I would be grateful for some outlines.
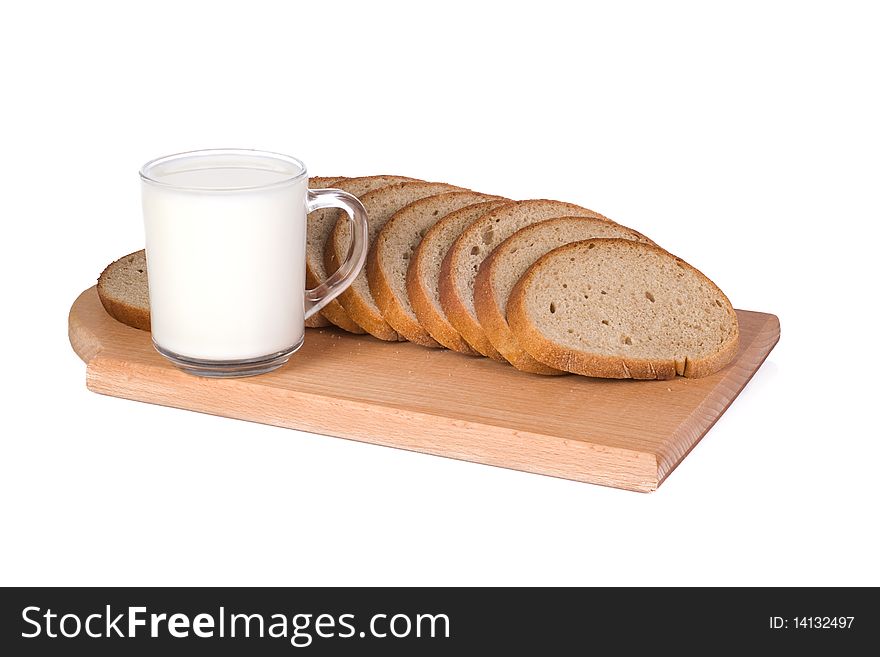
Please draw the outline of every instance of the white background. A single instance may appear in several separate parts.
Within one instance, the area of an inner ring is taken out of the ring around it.
[[[124,585],[527,584],[880,584],[876,539],[880,450],[877,423],[877,234],[880,143],[877,72],[880,50],[869,3],[737,3],[725,11],[702,3],[601,3],[574,11],[584,3],[158,2],[15,3],[0,23],[2,79],[0,174],[3,316],[0,583]],[[405,174],[519,198],[552,197],[585,205],[636,228],[709,274],[740,308],[772,312],[782,319],[782,341],[739,399],[660,490],[648,496],[98,396],[85,390],[85,368],[66,342],[66,316],[71,303],[111,259],[143,246],[137,167],[152,157],[188,149],[228,146],[272,149],[302,157],[315,175]]]

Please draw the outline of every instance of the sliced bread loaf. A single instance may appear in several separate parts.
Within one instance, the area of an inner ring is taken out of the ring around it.
[[[428,347],[442,347],[420,324],[409,301],[406,288],[407,270],[415,250],[428,230],[441,219],[451,212],[476,203],[495,200],[499,198],[476,192],[465,191],[443,193],[418,200],[402,208],[393,215],[379,232],[371,248],[366,267],[368,280],[373,297],[385,321],[409,341]]]
[[[428,230],[416,248],[407,271],[407,293],[414,312],[422,328],[428,332],[436,341],[450,349],[468,355],[480,355],[461,336],[447,318],[440,303],[439,282],[442,261],[449,248],[465,229],[482,216],[494,209],[508,203],[505,199],[474,204],[450,213]]]
[[[312,189],[318,189],[332,187],[333,184],[346,178],[320,177],[310,177],[308,186]],[[320,328],[333,325],[330,321],[325,318],[320,311],[305,320],[306,327],[313,328]],[[312,237],[312,231],[310,222],[307,226],[307,246]],[[309,214],[309,222],[314,219],[318,219],[318,214],[322,211],[316,211]],[[308,287],[314,287],[316,284],[307,280]]]
[[[573,204],[550,200],[525,200],[499,207],[478,219],[461,234],[449,250],[442,263],[439,285],[441,304],[449,321],[472,347],[482,354],[503,362],[507,362],[491,343],[482,328],[476,315],[473,298],[474,282],[482,262],[498,244],[523,227],[547,219],[565,216],[584,216],[605,219],[602,215]]]
[[[97,284],[99,298],[106,311],[115,319],[132,327],[148,331],[151,327],[148,285],[145,251],[141,250],[122,257],[108,265],[100,275]]]
[[[474,284],[474,301],[476,313],[482,327],[493,346],[515,367],[523,371],[546,375],[563,373],[536,360],[520,347],[510,329],[506,318],[508,297],[515,284],[535,261],[549,251],[568,243],[594,238],[621,238],[652,244],[651,240],[638,232],[608,220],[589,217],[566,217],[543,221],[521,229],[502,242],[482,263]]]
[[[390,217],[404,206],[425,197],[455,191],[462,189],[445,183],[421,182],[402,182],[375,189],[359,197],[367,212],[369,228],[369,243],[373,244],[377,235]],[[372,296],[367,279],[366,272],[362,271],[349,288],[340,295],[338,299],[351,318],[366,331],[377,338],[388,341],[395,341],[403,338],[384,319]],[[325,247],[325,265],[328,271],[334,271],[347,254],[350,243],[350,227],[347,221],[338,220]]]
[[[698,270],[656,246],[623,239],[593,239],[564,245],[542,256],[515,285],[508,300],[507,319],[518,344],[538,361],[555,368],[584,375],[609,378],[668,379],[677,374],[694,378],[714,373],[730,362],[737,352],[739,331],[735,311],[722,291]]]
[[[319,209],[309,214],[307,225],[306,268],[306,282],[309,288],[313,288],[328,278],[335,268],[329,270],[325,267],[324,252],[326,244],[339,216],[340,211],[332,208]],[[387,175],[337,179],[333,186],[359,197],[372,190],[390,184],[414,179],[401,176]],[[321,310],[321,314],[333,324],[349,332],[363,334],[364,330],[350,318],[338,299],[334,299]],[[310,179],[310,186],[317,187],[314,183],[315,179]]]

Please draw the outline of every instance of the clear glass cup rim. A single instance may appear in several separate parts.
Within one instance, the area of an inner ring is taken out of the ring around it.
[[[297,158],[281,153],[256,149],[228,148],[220,149],[203,149],[181,152],[163,156],[150,160],[140,168],[139,174],[142,181],[151,184],[172,189],[187,191],[218,192],[233,191],[259,190],[291,184],[307,176],[307,170],[305,164]],[[242,157],[275,161],[297,168],[297,172],[291,172],[290,177],[269,183],[258,185],[227,187],[179,185],[163,181],[153,177],[152,172],[159,167],[179,161],[219,158],[225,157]]]

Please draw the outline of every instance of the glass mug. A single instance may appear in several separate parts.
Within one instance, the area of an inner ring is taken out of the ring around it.
[[[287,155],[253,150],[215,149],[170,155],[147,162],[140,170],[153,343],[158,352],[184,371],[197,375],[217,377],[249,376],[271,371],[286,363],[304,341],[304,321],[349,287],[364,265],[368,247],[366,211],[356,197],[337,189],[308,189],[307,169],[301,161]],[[335,273],[314,289],[305,289],[306,214],[319,208],[339,208],[348,215],[352,238],[347,258]]]

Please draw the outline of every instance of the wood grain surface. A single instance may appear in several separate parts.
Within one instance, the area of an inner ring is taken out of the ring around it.
[[[79,295],[69,314],[69,338],[76,353],[87,363],[87,388],[103,394],[454,458],[636,491],[654,491],[713,425],[750,379],[779,339],[779,321],[774,315],[740,310],[741,350],[732,364],[709,378],[662,381],[602,380],[576,376],[548,377],[520,372],[505,364],[443,350],[426,349],[410,343],[389,343],[332,328],[308,329],[304,346],[283,368],[267,375],[238,379],[205,379],[182,373],[154,351],[149,333],[125,326],[106,314],[93,287]]]

